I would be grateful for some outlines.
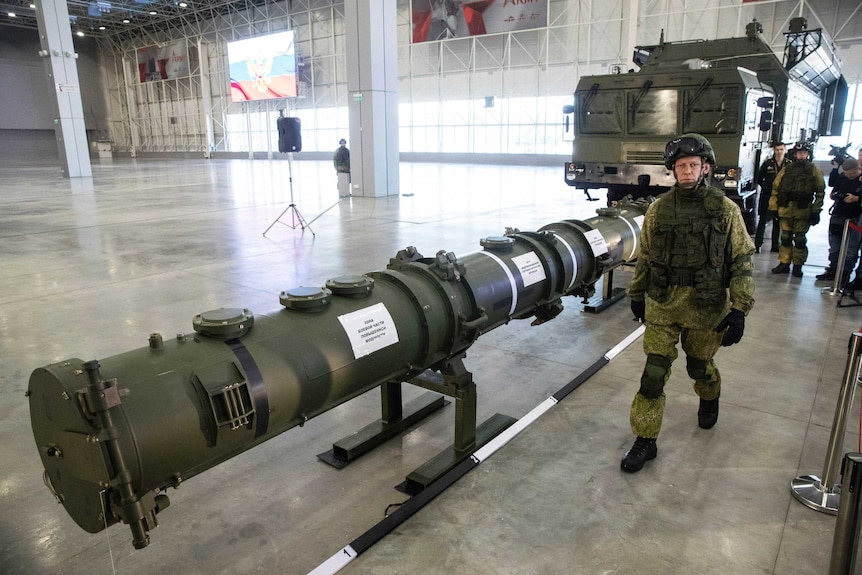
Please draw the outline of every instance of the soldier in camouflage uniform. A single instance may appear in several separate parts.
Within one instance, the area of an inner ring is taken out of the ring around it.
[[[772,192],[769,203],[769,210],[778,217],[781,233],[779,252],[779,264],[770,271],[776,274],[786,274],[791,272],[791,264],[793,277],[803,277],[802,267],[807,259],[808,254],[806,234],[810,227],[819,223],[824,200],[825,183],[823,173],[809,160],[813,147],[809,142],[796,143],[794,161],[780,172],[773,183]]]
[[[641,246],[634,276],[628,291],[635,318],[646,322],[644,348],[647,358],[639,389],[631,406],[630,423],[637,440],[621,461],[622,470],[636,472],[657,455],[656,439],[660,431],[665,403],[664,386],[671,374],[671,365],[678,355],[677,343],[681,341],[688,374],[694,381],[694,389],[700,399],[698,422],[701,428],[710,429],[717,421],[721,379],[713,358],[720,346],[736,344],[742,337],[745,316],[753,306],[754,285],[752,277],[754,245],[746,230],[739,208],[719,190],[706,184],[703,180],[716,160],[709,140],[698,134],[686,134],[667,143],[664,157],[666,166],[675,173],[676,184],[650,206],[645,216],[640,237]]]

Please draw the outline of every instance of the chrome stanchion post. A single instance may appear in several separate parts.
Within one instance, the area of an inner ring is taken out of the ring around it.
[[[822,478],[811,475],[800,476],[791,481],[791,491],[796,499],[812,509],[834,515],[837,514],[840,492],[840,485],[837,481],[839,475],[843,442],[849,413],[856,383],[859,377],[860,357],[862,350],[862,333],[857,333],[851,335],[850,349],[829,440]]]
[[[846,258],[846,253],[849,231],[850,219],[845,220],[839,254],[839,258],[836,266],[835,277],[831,288],[824,288],[824,291],[829,291],[830,295],[835,295],[840,293],[843,287],[841,283],[844,278],[843,270]]]
[[[843,492],[839,506],[834,535],[829,572],[829,575],[851,575],[855,572],[859,535],[860,504],[862,500],[860,493],[862,486],[862,453],[847,453],[844,457],[842,469],[842,480]]]

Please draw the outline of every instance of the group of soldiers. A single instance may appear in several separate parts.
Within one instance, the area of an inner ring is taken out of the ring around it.
[[[643,339],[646,362],[630,411],[630,424],[636,439],[621,461],[622,471],[636,472],[657,456],[657,438],[661,428],[665,402],[664,390],[680,343],[686,356],[686,369],[699,400],[697,418],[700,429],[711,429],[718,421],[721,375],[713,359],[720,347],[738,343],[743,336],[746,317],[754,304],[753,253],[759,253],[764,240],[766,223],[773,220],[772,251],[778,253],[779,264],[770,271],[800,277],[808,254],[806,235],[810,227],[819,224],[826,187],[823,174],[812,161],[813,148],[809,142],[798,143],[786,154],[786,146],[778,143],[759,171],[761,222],[752,241],[738,207],[720,190],[708,185],[708,177],[717,160],[710,142],[700,134],[689,133],[667,142],[664,154],[665,166],[674,173],[675,185],[651,204],[641,225],[640,252],[628,294],[635,319],[646,324]],[[834,202],[830,220],[830,267],[816,279],[835,279],[841,239],[834,245],[833,231],[843,233],[846,219],[860,219],[862,190],[860,162],[851,158],[834,167],[829,182]],[[852,270],[860,244],[860,234],[854,233],[856,243],[847,249],[843,274]]]
[[[758,173],[757,182],[761,188],[758,209],[760,219],[755,236],[755,250],[758,254],[764,241],[764,233],[767,222],[772,221],[772,252],[778,252],[779,264],[770,271],[775,274],[791,274],[796,277],[803,277],[802,267],[808,258],[807,231],[819,223],[824,204],[826,183],[822,171],[812,162],[813,148],[811,142],[800,142],[787,153],[785,144],[780,143],[773,146],[773,155],[764,162]],[[835,279],[844,227],[848,220],[856,222],[862,212],[860,201],[859,160],[848,158],[841,163],[835,159],[828,183],[832,188],[831,198],[835,203],[830,210],[829,235],[829,265],[823,273],[816,276],[817,280],[830,281]],[[849,279],[859,251],[859,233],[849,233],[840,285],[855,288],[859,280],[850,285]]]

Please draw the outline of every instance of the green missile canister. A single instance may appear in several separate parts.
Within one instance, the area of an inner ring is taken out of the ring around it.
[[[482,249],[459,258],[445,250],[428,259],[410,247],[399,252],[384,270],[329,279],[323,287],[299,287],[280,293],[281,308],[261,315],[241,308],[223,308],[200,313],[191,320],[195,332],[167,339],[152,333],[145,347],[96,361],[71,359],[36,369],[30,377],[28,392],[33,433],[45,470],[46,483],[77,524],[92,534],[120,521],[131,526],[135,548],[146,547],[158,513],[168,505],[164,491],[385,382],[409,380],[427,370],[439,370],[447,361],[464,353],[480,335],[514,319],[535,317],[535,324],[554,318],[562,309],[561,298],[566,295],[590,296],[602,274],[637,257],[638,238],[646,203],[601,209],[598,216],[584,221],[567,220],[547,225],[535,232],[506,231],[505,235],[481,240]]]

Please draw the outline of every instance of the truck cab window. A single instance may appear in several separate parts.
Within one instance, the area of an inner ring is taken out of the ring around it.
[[[648,91],[631,91],[627,93],[628,126],[627,133],[635,135],[673,135],[678,133],[677,126],[677,112],[678,92],[674,89],[668,89],[660,90],[655,89]]]
[[[623,117],[622,93],[618,91],[597,91],[589,93],[578,93],[579,122],[578,131],[585,134],[621,134],[623,130],[622,121]]]
[[[730,134],[738,132],[740,125],[740,90],[738,86],[714,86],[704,90],[690,89],[683,90],[683,132],[694,132],[704,134]]]

